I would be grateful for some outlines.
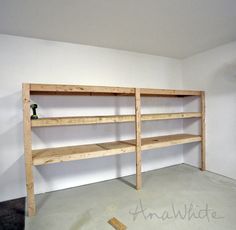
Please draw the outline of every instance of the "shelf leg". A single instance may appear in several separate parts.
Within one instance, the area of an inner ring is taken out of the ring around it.
[[[27,203],[28,215],[31,216],[35,215],[36,211],[35,199],[34,190],[34,179],[33,174],[32,153],[32,143],[31,130],[30,109],[30,85],[28,84],[23,84],[22,92],[23,94],[23,116],[24,136],[24,144],[25,164],[26,179],[27,199]]]
[[[141,169],[141,103],[140,94],[140,90],[139,88],[135,88],[135,119],[136,137],[136,188],[137,190],[141,189],[142,184]]]
[[[201,170],[204,171],[206,170],[206,159],[205,161],[206,155],[206,146],[205,129],[205,93],[203,90],[201,93],[201,116],[202,114],[201,121],[201,135],[202,139],[201,144]]]

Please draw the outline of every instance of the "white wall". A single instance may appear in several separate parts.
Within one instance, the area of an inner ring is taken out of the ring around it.
[[[0,34],[0,77],[1,81],[0,88],[0,201],[25,196],[25,182],[23,148],[22,127],[22,117],[21,86],[22,82],[61,83],[139,87],[174,88],[182,88],[182,72],[180,60],[116,50],[64,43],[10,36]],[[109,179],[135,173],[135,161],[134,154],[126,154],[126,155],[69,162],[37,167],[34,171],[36,179],[35,189],[37,193],[66,188]],[[47,147],[79,144],[130,138],[134,137],[134,128],[132,124],[106,124],[106,125],[42,128],[35,129],[33,137],[34,147]],[[115,97],[110,98],[46,96],[32,98],[39,106],[38,112],[40,116],[72,115],[119,114],[132,113],[134,108],[134,101],[130,98],[125,97],[121,98]],[[159,150],[145,151],[143,155],[143,167],[144,171],[181,163],[183,162],[182,145]],[[142,113],[171,111],[175,112],[182,111],[182,103],[181,99],[170,100],[153,98],[147,98],[142,101],[144,108]],[[143,125],[143,136],[149,136],[159,134],[176,133],[182,131],[182,121],[148,122]]]
[[[207,146],[206,156],[207,170],[236,179],[236,42],[234,42],[188,58],[183,61],[183,86],[186,88],[201,89],[206,91],[206,124]],[[198,145],[186,145],[184,148],[184,160],[185,162],[195,166],[199,165]],[[197,126],[186,121],[184,121],[184,130],[195,133]],[[190,109],[196,101],[189,99],[186,103],[186,109]]]

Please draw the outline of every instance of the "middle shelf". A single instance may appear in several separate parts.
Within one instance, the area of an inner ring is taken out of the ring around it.
[[[63,117],[56,117],[40,118],[36,120],[31,120],[31,126],[34,127],[58,126],[71,125],[78,125],[93,124],[112,123],[131,122],[135,121],[135,115],[109,115],[107,116],[85,116]],[[197,112],[183,112],[179,113],[168,113],[146,114],[142,114],[141,116],[141,121],[162,120],[174,119],[191,118],[197,118],[201,117],[201,113]]]
[[[111,142],[94,144],[82,145],[63,147],[52,148],[32,150],[33,157],[33,165],[40,165],[68,161],[99,157],[127,153],[135,151],[135,139],[132,140],[128,140]],[[197,135],[187,134],[176,134],[172,135],[158,136],[156,137],[142,138],[142,150],[146,150],[156,148],[166,147],[181,144],[191,143],[194,142],[198,142],[202,140],[201,136]]]

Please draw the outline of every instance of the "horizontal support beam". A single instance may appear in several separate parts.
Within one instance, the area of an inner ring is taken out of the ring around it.
[[[97,124],[110,123],[132,122],[136,121],[135,120],[135,115],[110,115],[108,116],[89,116],[67,117],[60,117],[42,118],[35,120],[31,120],[31,123],[32,127],[45,127],[54,126],[75,125]],[[151,114],[145,114],[141,115],[141,120],[143,121],[160,120],[179,119],[192,118],[197,118],[201,117],[201,113],[197,112],[187,112],[183,113],[173,113]]]
[[[118,94],[127,95],[134,95],[134,88],[120,87],[99,86],[94,86],[74,85],[70,85],[50,84],[30,84],[30,91],[31,95],[38,95],[36,94],[43,95],[48,95],[52,94],[71,95],[81,94],[90,95],[88,94],[95,95],[99,94],[104,95],[114,95]]]
[[[32,84],[31,82],[30,87],[30,94],[33,95],[89,95],[93,96],[97,95],[110,96],[134,96],[134,94],[135,88],[123,87],[100,86],[96,86],[74,85],[52,84]],[[176,97],[195,96],[199,96],[201,95],[201,91],[188,90],[179,90],[159,89],[155,89],[144,88],[140,89],[141,96],[150,96],[155,97],[153,96],[168,97]]]
[[[201,95],[201,91],[187,90],[178,90],[160,89],[153,89],[143,88],[141,89],[140,90],[141,96],[171,96],[169,97],[177,96],[181,97],[188,96],[199,96]]]

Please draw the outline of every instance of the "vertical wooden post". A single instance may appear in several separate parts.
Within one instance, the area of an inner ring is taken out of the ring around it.
[[[205,153],[206,149],[205,130],[205,93],[203,90],[201,93],[201,135],[202,139],[201,144],[201,170],[204,171],[206,170],[206,164],[205,157],[206,159]]]
[[[141,103],[140,94],[140,90],[139,88],[135,88],[135,119],[136,137],[136,188],[137,190],[141,189],[142,184],[141,171]]]
[[[22,90],[23,102],[23,117],[24,137],[24,145],[25,163],[26,179],[27,199],[28,215],[31,216],[35,215],[36,209],[35,203],[34,186],[33,170],[32,157],[32,144],[31,129],[30,108],[30,85],[28,84],[23,84]]]

